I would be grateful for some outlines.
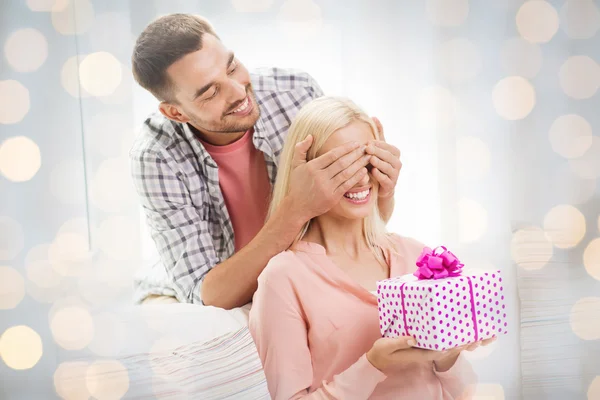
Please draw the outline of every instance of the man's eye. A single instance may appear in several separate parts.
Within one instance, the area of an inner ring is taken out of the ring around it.
[[[372,164],[369,163],[366,167],[368,171],[368,173],[371,173],[373,168]]]
[[[238,66],[236,61],[234,60],[231,65],[230,68],[229,74],[231,74],[235,72],[237,68],[237,66]]]
[[[208,100],[209,100],[213,98],[217,95],[218,91],[218,89],[215,89],[213,94],[207,98],[205,99]]]

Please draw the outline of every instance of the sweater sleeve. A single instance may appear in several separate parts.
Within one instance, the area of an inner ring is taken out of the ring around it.
[[[378,384],[387,377],[367,360],[366,355],[362,355],[353,365],[336,375],[328,382],[322,381],[318,387],[313,387],[313,379],[312,358],[308,342],[307,327],[302,310],[302,306],[295,292],[295,286],[300,282],[292,282],[289,272],[303,267],[300,261],[288,252],[272,259],[259,278],[258,289],[255,294],[249,322],[250,330],[256,344],[263,366],[271,396],[276,400],[301,399],[336,399],[361,400],[368,399]]]
[[[441,383],[443,391],[443,400],[454,400],[470,398],[468,391],[470,390],[477,381],[477,377],[471,365],[465,358],[464,354],[461,353],[452,367],[448,370],[443,372],[439,372],[436,370],[434,364],[434,374],[437,376]]]

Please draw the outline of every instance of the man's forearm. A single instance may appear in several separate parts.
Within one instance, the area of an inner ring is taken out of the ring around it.
[[[378,206],[381,217],[386,224],[391,217],[394,209],[395,199],[393,194],[385,198],[378,198]]]
[[[209,271],[202,284],[202,299],[204,304],[228,309],[239,307],[251,301],[253,295],[257,288],[257,279],[271,258],[288,248],[305,222],[302,217],[294,216],[285,201],[282,205],[259,232],[254,239],[238,252],[228,259]]]

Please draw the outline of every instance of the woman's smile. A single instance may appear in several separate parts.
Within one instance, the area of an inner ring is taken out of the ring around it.
[[[367,204],[370,201],[372,189],[370,186],[368,187],[357,188],[347,192],[344,196],[345,200],[352,204],[359,205]]]

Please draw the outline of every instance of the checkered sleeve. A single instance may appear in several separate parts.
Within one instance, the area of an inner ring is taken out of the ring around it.
[[[220,262],[215,250],[208,222],[202,218],[200,211],[191,202],[187,187],[176,172],[178,170],[175,160],[169,156],[148,151],[142,151],[137,153],[130,153],[131,170],[135,187],[140,198],[148,226],[176,295],[177,301],[191,303],[202,304],[200,289],[202,280],[211,268]]]
[[[313,99],[315,99],[323,96],[324,94],[322,89],[315,79],[309,74],[306,74],[308,79],[308,83],[307,87],[308,89],[311,93]]]

